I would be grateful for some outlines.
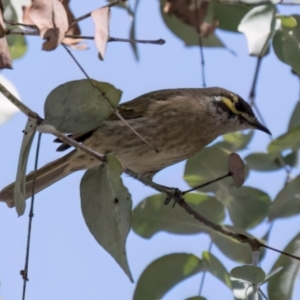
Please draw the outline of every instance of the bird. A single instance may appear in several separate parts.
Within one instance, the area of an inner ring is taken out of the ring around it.
[[[249,129],[256,129],[271,135],[270,130],[257,119],[250,105],[239,95],[223,88],[215,87],[208,88],[187,88],[167,89],[150,92],[122,104],[117,107],[120,114],[153,148],[148,145],[139,137],[121,120],[113,113],[95,129],[88,132],[74,133],[69,136],[88,147],[102,154],[113,154],[120,162],[124,169],[129,169],[140,176],[144,176],[151,180],[156,173],[169,166],[189,158],[223,134]],[[83,170],[102,165],[102,162],[78,149],[74,149],[64,156],[38,169],[35,174],[35,194],[66,176],[76,171]],[[3,189],[0,193],[0,201],[6,202],[9,207],[14,207],[14,182]],[[34,173],[30,172],[26,177],[26,198],[31,197]],[[67,150],[71,147],[56,138],[55,142],[62,142],[57,151]]]

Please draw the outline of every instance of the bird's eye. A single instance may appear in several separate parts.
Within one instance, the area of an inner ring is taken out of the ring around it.
[[[235,109],[239,111],[242,111],[242,104],[241,106],[240,102],[235,102]]]

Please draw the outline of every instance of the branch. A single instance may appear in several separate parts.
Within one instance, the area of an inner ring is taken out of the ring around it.
[[[66,45],[62,44],[62,45],[68,53],[79,68],[88,80],[92,86],[96,88],[96,89],[108,104],[110,107],[112,111],[128,128],[138,137],[146,144],[157,153],[158,153],[158,150],[153,146],[135,130],[120,114],[118,110],[114,107],[110,100],[106,95],[106,94],[99,89],[93,82],[89,76],[86,72]]]
[[[11,102],[16,106],[29,118],[36,119],[38,124],[37,129],[39,132],[46,133],[50,133],[54,135],[65,143],[76,148],[81,150],[85,153],[90,155],[101,161],[105,161],[105,156],[79,143],[75,140],[67,136],[56,129],[53,126],[44,124],[41,123],[45,120],[44,119],[40,117],[37,113],[31,110],[24,104],[12,94],[0,83],[0,92]]]
[[[163,186],[155,183],[146,177],[138,174],[129,169],[125,169],[124,172],[130,176],[141,182],[146,185],[158,191],[167,195],[167,198],[171,197],[175,198],[175,202],[180,206],[189,214],[205,226],[217,232],[234,239],[241,243],[247,244],[251,247],[252,251],[259,251],[260,247],[263,247],[280,253],[300,261],[300,257],[278,250],[260,242],[260,241],[254,238],[251,238],[243,234],[238,233],[231,230],[221,225],[212,222],[200,214],[188,205],[185,201],[180,190],[168,187]],[[221,176],[224,178],[226,176]]]
[[[129,39],[123,38],[109,37],[107,42],[120,42],[137,43],[148,44],[163,45],[166,41],[162,39],[154,40],[145,40]],[[18,30],[6,29],[6,35],[11,35],[34,36],[38,36],[40,35],[38,30],[34,31],[28,31]],[[76,35],[66,34],[65,36],[66,38],[79,39],[94,40],[94,36],[86,36]],[[17,23],[24,26],[31,26],[25,24]]]
[[[35,112],[33,111],[24,104],[12,94],[0,83],[0,92],[22,112],[29,118],[31,118],[36,119],[38,124],[42,122],[43,119]]]
[[[256,88],[259,72],[262,60],[262,57],[258,57],[257,59],[257,63],[253,80],[251,89],[249,95],[249,102],[251,106],[253,106],[255,102],[256,90]]]
[[[90,17],[92,12],[90,12],[86,14],[73,20],[72,21],[69,25],[69,28],[76,24],[77,23],[85,19]],[[112,7],[125,2],[128,0],[116,0],[118,1],[112,2],[102,7]]]
[[[88,154],[101,161],[106,162],[106,158],[105,155],[101,154],[100,153],[95,151],[88,147],[87,147],[83,144],[78,143],[78,142],[70,137],[69,137],[57,130],[54,126],[46,124],[39,124],[41,125],[37,126],[37,130],[42,133],[48,133],[52,134],[58,138],[58,139],[67,144],[81,150],[87,154]]]
[[[218,0],[219,3],[224,4],[242,4],[246,5],[247,3],[245,1],[239,0]],[[298,3],[288,2],[282,2],[285,0],[282,0],[277,3],[274,4],[283,5],[299,5]],[[265,5],[270,4],[270,1],[263,1],[259,2],[256,2],[255,5]]]

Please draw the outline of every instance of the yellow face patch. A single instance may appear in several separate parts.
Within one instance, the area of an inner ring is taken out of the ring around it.
[[[222,101],[231,111],[233,113],[237,115],[241,115],[243,113],[239,111],[235,108],[235,103],[239,102],[237,98],[231,99],[230,99],[226,97],[222,97]]]

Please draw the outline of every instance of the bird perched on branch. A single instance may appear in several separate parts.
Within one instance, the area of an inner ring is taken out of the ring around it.
[[[250,106],[238,95],[225,89],[213,87],[213,88],[179,89],[160,90],[145,94],[119,106],[118,110],[120,114],[136,131],[158,151],[154,151],[120,120],[113,114],[93,131],[71,135],[73,138],[94,150],[104,154],[110,153],[116,156],[122,165],[142,176],[152,178],[154,174],[167,167],[190,157],[221,135],[246,129],[257,129],[266,133],[271,134],[269,130],[258,121]],[[83,170],[102,164],[99,160],[76,149],[66,155],[40,168],[36,173],[35,189],[36,193],[40,191],[66,176],[78,170]],[[14,182],[0,192],[0,200],[6,202],[10,206],[14,205],[13,198]],[[26,176],[26,197],[31,197],[33,173]],[[63,143],[57,150],[61,152],[71,147]]]

